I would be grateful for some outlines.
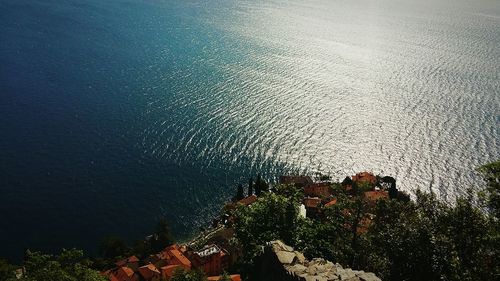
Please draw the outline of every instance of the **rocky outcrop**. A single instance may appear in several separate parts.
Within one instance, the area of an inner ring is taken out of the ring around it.
[[[299,281],[327,281],[331,280],[348,281],[382,281],[373,273],[344,268],[339,264],[335,264],[320,258],[316,258],[311,260],[307,260],[302,253],[296,251],[291,247],[278,240],[269,243],[260,259],[259,280]]]

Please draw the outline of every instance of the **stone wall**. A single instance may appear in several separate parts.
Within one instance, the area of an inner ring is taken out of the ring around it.
[[[266,281],[326,281],[330,280],[349,281],[382,281],[373,273],[343,268],[342,266],[320,258],[315,258],[310,261],[306,259],[302,253],[296,251],[291,247],[278,240],[270,242],[264,250],[262,255],[257,259],[257,280]]]

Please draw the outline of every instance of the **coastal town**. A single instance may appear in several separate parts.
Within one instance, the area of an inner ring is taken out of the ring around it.
[[[298,214],[302,217],[317,218],[328,208],[337,204],[338,189],[349,196],[360,196],[369,204],[373,204],[377,201],[401,196],[396,187],[396,182],[394,178],[376,176],[369,172],[363,172],[346,178],[340,183],[334,183],[329,178],[315,179],[309,176],[280,176],[277,185],[262,191],[258,185],[263,181],[259,178],[253,187],[250,181],[246,196],[242,196],[241,186],[239,187],[238,194],[231,202],[225,205],[220,216],[214,219],[211,227],[187,243],[170,245],[158,253],[140,259],[134,255],[116,262],[115,267],[100,273],[106,276],[112,281],[151,281],[170,280],[179,271],[186,271],[197,270],[203,273],[209,281],[224,280],[239,281],[243,279],[238,272],[230,272],[234,263],[243,255],[240,249],[229,242],[234,235],[233,225],[235,218],[232,213],[238,208],[250,208],[258,199],[258,195],[264,192],[276,192],[276,186],[290,186],[301,191],[302,196]],[[358,231],[365,232],[371,222],[369,218],[362,220]]]
[[[59,254],[48,254],[38,251],[26,250],[21,265],[10,264],[0,258],[0,281],[46,281],[233,281],[237,280],[260,281],[355,281],[486,280],[497,280],[500,275],[498,241],[500,161],[479,167],[487,182],[485,190],[487,214],[473,204],[473,193],[457,199],[453,206],[441,201],[434,194],[417,190],[412,194],[414,198],[396,188],[396,179],[365,172],[359,173],[337,182],[332,181],[330,177],[318,174],[313,176],[280,176],[272,186],[258,175],[256,180],[250,179],[247,191],[240,185],[231,201],[224,205],[209,227],[188,241],[174,242],[165,221],[160,220],[152,235],[129,246],[117,239],[105,239],[99,248],[101,256],[88,258],[79,249],[62,249]],[[487,241],[479,244],[470,241]]]

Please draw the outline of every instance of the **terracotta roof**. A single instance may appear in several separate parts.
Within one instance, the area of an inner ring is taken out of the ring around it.
[[[120,281],[125,281],[134,280],[138,278],[134,278],[134,274],[135,274],[133,270],[127,267],[121,267],[116,271],[115,275],[116,279],[117,279]],[[135,277],[137,277],[136,275]]]
[[[301,186],[305,186],[313,183],[312,179],[308,176],[280,176],[279,179],[279,183],[282,184],[293,184]]]
[[[325,207],[329,207],[335,205],[337,203],[337,199],[335,198],[333,199],[324,205]]]
[[[257,196],[256,195],[253,195],[249,196],[245,198],[238,201],[238,203],[242,204],[246,206],[247,206],[253,203],[257,200]]]
[[[140,274],[145,280],[149,280],[158,275],[160,275],[160,271],[152,264],[150,264],[146,265],[141,267],[140,266],[138,270]]]
[[[139,262],[139,259],[134,255],[132,257],[131,255],[128,259],[127,258],[128,262]]]
[[[122,267],[127,265],[128,263],[132,263],[139,262],[139,259],[134,255],[119,261],[114,264],[118,266],[118,267]]]
[[[162,275],[168,279],[168,278],[172,277],[176,269],[180,268],[180,265],[166,265],[168,266],[161,267],[161,269]]]
[[[321,201],[319,198],[305,198],[304,200],[304,204],[306,208],[317,208]]]
[[[115,275],[111,274],[109,276],[110,281],[119,281],[119,280]]]
[[[184,266],[186,268],[191,268],[191,263],[179,250],[175,249],[171,249],[169,252],[172,254],[176,261],[180,263],[180,265]]]
[[[364,197],[368,200],[371,201],[375,201],[381,199],[388,199],[389,197],[389,195],[387,191],[379,190],[377,191],[368,191],[364,193]]]
[[[241,278],[239,274],[234,274],[236,275],[230,275],[231,280],[234,281],[241,281]],[[208,281],[216,281],[221,280],[222,276],[212,276],[207,278]]]
[[[372,173],[366,172],[362,172],[352,176],[352,181],[355,182],[368,182],[372,184],[376,184],[377,179],[376,178]]]
[[[326,182],[321,182],[323,183],[315,183],[308,185],[304,188],[304,194],[307,196],[316,196],[327,197],[331,195],[330,187],[330,183]]]

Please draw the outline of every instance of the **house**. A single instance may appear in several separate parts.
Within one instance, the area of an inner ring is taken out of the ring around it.
[[[304,192],[305,196],[314,197],[318,197],[323,198],[331,196],[331,192],[330,183],[326,182],[322,182],[320,183],[316,183],[310,184],[304,187]]]
[[[352,176],[352,181],[358,184],[365,183],[367,183],[374,186],[375,185],[377,184],[377,178],[372,173],[366,172],[362,172]]]
[[[161,278],[161,274],[159,270],[152,264],[148,264],[146,265],[138,268],[139,275],[140,274],[145,281],[159,281]]]
[[[139,281],[139,277],[131,268],[127,267],[121,267],[112,275],[119,281]]]
[[[184,254],[186,249],[183,249],[176,244],[172,245],[167,247],[163,250],[157,254],[149,256],[145,261],[153,264],[157,268],[162,268],[168,265],[178,265],[187,270],[191,269],[191,263]]]
[[[257,196],[255,195],[249,195],[251,196],[247,196],[247,197],[242,199],[237,202],[239,204],[243,204],[241,205],[247,206],[252,204],[257,200]]]
[[[299,208],[299,217],[306,218],[307,214],[307,212],[306,208],[304,204],[301,204]]]
[[[304,187],[308,185],[313,184],[313,180],[308,176],[280,176],[279,179],[279,183],[282,184],[293,184],[298,187]]]
[[[377,200],[384,199],[389,199],[389,192],[384,190],[376,190],[374,191],[370,191],[364,192],[363,197],[371,204],[375,204]]]
[[[303,203],[305,206],[307,213],[307,214],[309,217],[314,216],[317,214],[318,214],[319,208],[318,208],[321,203],[321,199],[320,199],[316,197],[310,198],[308,197],[303,199]]]
[[[321,198],[320,200],[318,197],[312,197],[314,198],[306,197],[308,198],[304,198],[303,202],[306,208],[306,209],[317,208],[321,202]]]
[[[161,267],[161,274],[163,278],[168,280],[169,279],[173,276],[176,270],[182,269],[182,267],[178,265],[166,265],[168,266]]]
[[[195,267],[201,269],[205,274],[209,276],[213,276],[220,275],[223,271],[229,267],[229,253],[223,249],[216,245],[212,244],[205,247],[199,251],[194,252],[192,257],[193,263]]]
[[[128,267],[135,271],[138,269],[139,263],[139,259],[134,255],[119,261],[114,264],[118,267]]]
[[[333,198],[333,199],[324,205],[324,207],[329,207],[335,205],[337,203],[337,199],[335,198]]]
[[[230,277],[231,281],[240,281],[242,280],[240,275],[238,274],[234,274],[236,275],[230,275]],[[206,279],[209,281],[217,281],[221,280],[223,276],[211,276]]]

